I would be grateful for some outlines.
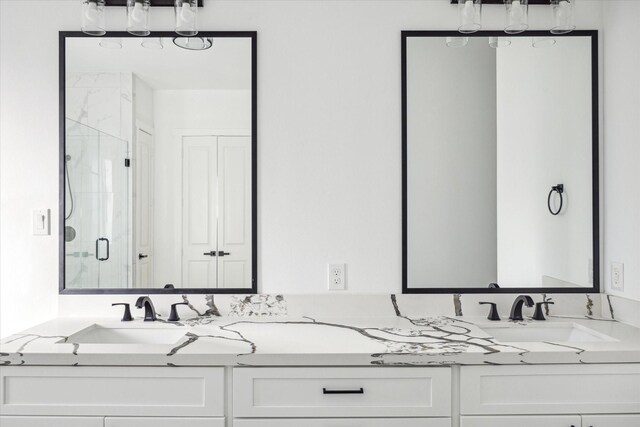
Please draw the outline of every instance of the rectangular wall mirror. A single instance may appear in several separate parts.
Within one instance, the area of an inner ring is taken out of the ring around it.
[[[507,37],[503,32],[481,32],[465,37],[456,32],[409,31],[402,33],[403,116],[403,293],[554,292],[599,292],[598,58],[597,31],[576,31],[563,36],[552,36],[547,32],[529,32]]]
[[[61,32],[60,37],[60,238],[60,293],[257,293],[257,201],[256,32],[200,32],[197,37],[182,38],[173,33],[155,33],[142,38],[123,33],[108,33],[103,37],[91,37],[77,32]]]

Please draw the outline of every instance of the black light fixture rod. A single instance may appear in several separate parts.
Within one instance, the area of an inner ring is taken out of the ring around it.
[[[174,0],[151,0],[151,7],[174,7]],[[126,6],[127,2],[126,0],[105,0],[105,6]],[[198,0],[198,7],[203,7],[204,0]]]
[[[529,0],[528,4],[531,5],[550,5],[550,0]],[[504,0],[482,0],[482,4],[485,5],[489,4],[492,5],[504,5]],[[452,4],[458,4],[458,0],[450,0],[451,5]]]

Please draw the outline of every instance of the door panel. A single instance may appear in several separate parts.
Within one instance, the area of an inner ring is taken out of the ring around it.
[[[252,215],[251,196],[252,192],[251,173],[251,137],[218,137],[218,186],[219,190],[218,205],[218,251],[225,254],[218,259],[218,288],[251,288],[252,268],[251,258],[252,252],[252,228],[251,219]]]
[[[568,415],[566,416],[465,416],[461,417],[461,427],[551,427],[581,427],[581,418],[577,415]]]
[[[97,417],[22,417],[0,416],[0,425],[3,427],[103,427],[103,418]]]
[[[640,415],[591,415],[582,417],[582,427],[636,427],[640,426]],[[639,412],[640,408],[638,408]]]
[[[136,250],[134,254],[135,272],[136,276],[135,287],[153,287],[153,239],[152,235],[153,225],[152,210],[153,178],[153,142],[150,134],[138,128],[136,134],[136,156],[134,165],[136,177],[136,229],[135,238]]]
[[[451,427],[451,418],[356,418],[346,419],[318,419],[306,418],[304,419],[234,419],[233,427],[339,427]]]
[[[146,417],[142,418],[107,417],[105,420],[104,427],[224,427],[225,423],[223,418],[152,418]]]
[[[217,257],[204,254],[217,251],[217,189],[216,180],[217,158],[217,136],[183,136],[183,196],[182,200],[183,258],[182,287],[216,288]]]

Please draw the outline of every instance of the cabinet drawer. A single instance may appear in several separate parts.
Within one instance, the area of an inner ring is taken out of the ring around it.
[[[588,415],[582,417],[583,422],[581,427],[636,427],[640,426],[640,415]]]
[[[351,418],[349,419],[237,419],[233,422],[234,427],[337,427],[451,427],[451,418],[391,418]]]
[[[451,377],[450,368],[235,368],[233,372],[233,394],[234,416],[239,417],[376,417],[432,416],[449,417],[451,410]]]
[[[224,416],[224,368],[104,367],[3,367],[0,373],[0,413],[8,415],[100,415],[171,416]]]
[[[149,417],[141,418],[133,417],[129,418],[119,417],[107,417],[104,423],[104,427],[225,427],[225,418],[171,418],[167,417],[161,418],[155,418]]]
[[[103,427],[103,418],[95,417],[96,418],[78,417],[42,417],[0,416],[0,426],[5,427]]]
[[[512,427],[516,426],[521,427],[581,427],[581,417],[577,415],[569,415],[567,416],[465,416],[461,417],[461,422],[460,427]]]
[[[528,366],[465,366],[461,368],[461,411],[462,415],[503,414],[563,414],[570,413],[583,414],[606,413],[640,413],[640,364],[617,365],[550,365]]]

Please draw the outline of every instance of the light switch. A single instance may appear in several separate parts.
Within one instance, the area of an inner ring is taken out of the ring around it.
[[[33,235],[50,235],[50,209],[41,209],[39,210],[34,210],[32,217],[32,227]]]

